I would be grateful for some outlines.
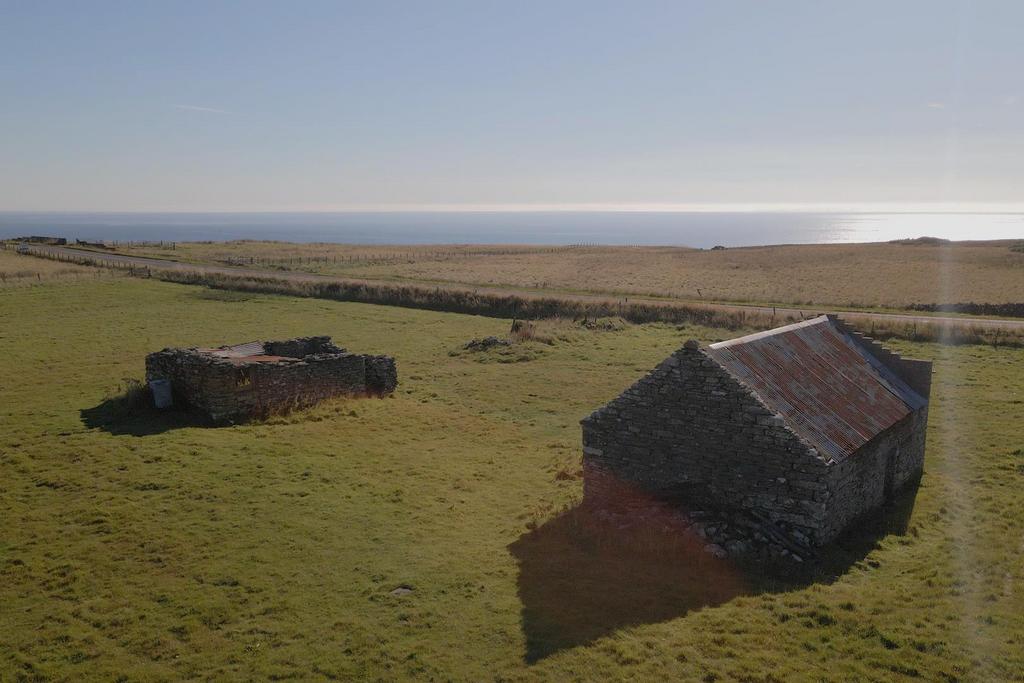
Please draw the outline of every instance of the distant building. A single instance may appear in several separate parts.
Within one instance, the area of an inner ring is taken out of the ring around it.
[[[828,543],[861,516],[879,507],[922,472],[932,363],[902,358],[830,316],[821,317],[702,348],[692,340],[614,400],[582,421],[584,454],[584,501],[589,505],[614,506],[632,492],[724,514],[741,550],[766,537],[781,538],[784,546],[810,548]]]
[[[352,354],[334,345],[326,335],[277,341],[255,342],[216,348],[170,348],[148,355],[146,359],[146,382],[169,380],[174,401],[204,412],[214,422],[233,422],[307,406],[327,398],[340,395],[382,395],[392,393],[398,383],[394,359],[386,356]]]
[[[47,236],[23,236],[15,239],[19,241],[36,244],[55,245],[59,246],[68,244],[66,238],[62,238]]]

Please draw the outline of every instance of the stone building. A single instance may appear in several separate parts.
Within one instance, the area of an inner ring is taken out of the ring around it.
[[[392,393],[398,383],[394,359],[386,356],[352,354],[333,344],[328,336],[313,336],[280,341],[254,342],[216,348],[167,348],[146,357],[146,381],[169,380],[175,401],[198,410],[216,422],[232,422],[311,405],[321,400],[338,395],[383,395]]]
[[[582,421],[584,456],[584,503],[611,509],[634,493],[717,516],[708,540],[742,553],[760,541],[807,552],[832,540],[858,518],[879,507],[922,472],[932,363],[900,357],[831,316],[821,317],[702,348],[692,340],[614,400]]]

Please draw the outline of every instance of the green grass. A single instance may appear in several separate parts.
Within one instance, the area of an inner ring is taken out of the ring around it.
[[[766,581],[733,567],[706,564],[679,548],[632,553],[578,525],[570,510],[580,497],[578,420],[622,390],[690,336],[712,341],[735,332],[656,325],[573,331],[550,343],[525,342],[518,362],[457,350],[472,338],[508,333],[509,320],[251,293],[226,293],[150,280],[55,282],[0,293],[0,680],[358,679],[489,680],[1024,680],[1024,436],[1024,350],[893,343],[901,351],[936,360],[926,473],[904,531],[846,547],[845,561],[814,581]],[[109,399],[124,377],[141,377],[144,354],[169,345],[202,345],[325,333],[355,351],[395,354],[402,384],[393,399],[341,400],[261,423],[221,428],[195,427],[179,415],[120,414]]]

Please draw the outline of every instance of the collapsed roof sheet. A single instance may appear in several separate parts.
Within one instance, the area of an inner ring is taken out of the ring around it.
[[[255,356],[261,356],[266,353],[263,342],[256,341],[240,344],[221,347],[214,349],[202,349],[200,350],[219,357],[228,358],[243,358]]]

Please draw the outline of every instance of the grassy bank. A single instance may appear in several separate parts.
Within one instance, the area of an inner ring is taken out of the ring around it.
[[[734,336],[730,330],[659,323],[564,330],[545,339],[520,341],[515,358],[462,349],[469,339],[507,334],[511,320],[118,278],[102,281],[56,282],[0,291],[0,519],[0,680],[181,680],[185,679],[432,680],[1021,680],[1024,669],[1024,511],[1018,503],[1024,475],[1020,414],[1024,393],[1024,350],[896,342],[898,351],[936,360],[925,477],[913,503],[891,512],[886,527],[849,540],[832,567],[812,581],[770,581],[677,549],[668,554],[629,552],[611,538],[590,536],[570,512],[580,497],[578,420],[612,397],[691,336],[710,341]],[[141,376],[144,353],[170,345],[206,344],[325,333],[353,350],[395,354],[402,384],[393,400],[337,400],[308,411],[244,426],[205,429],[180,416],[126,410],[115,397],[122,378]]]

